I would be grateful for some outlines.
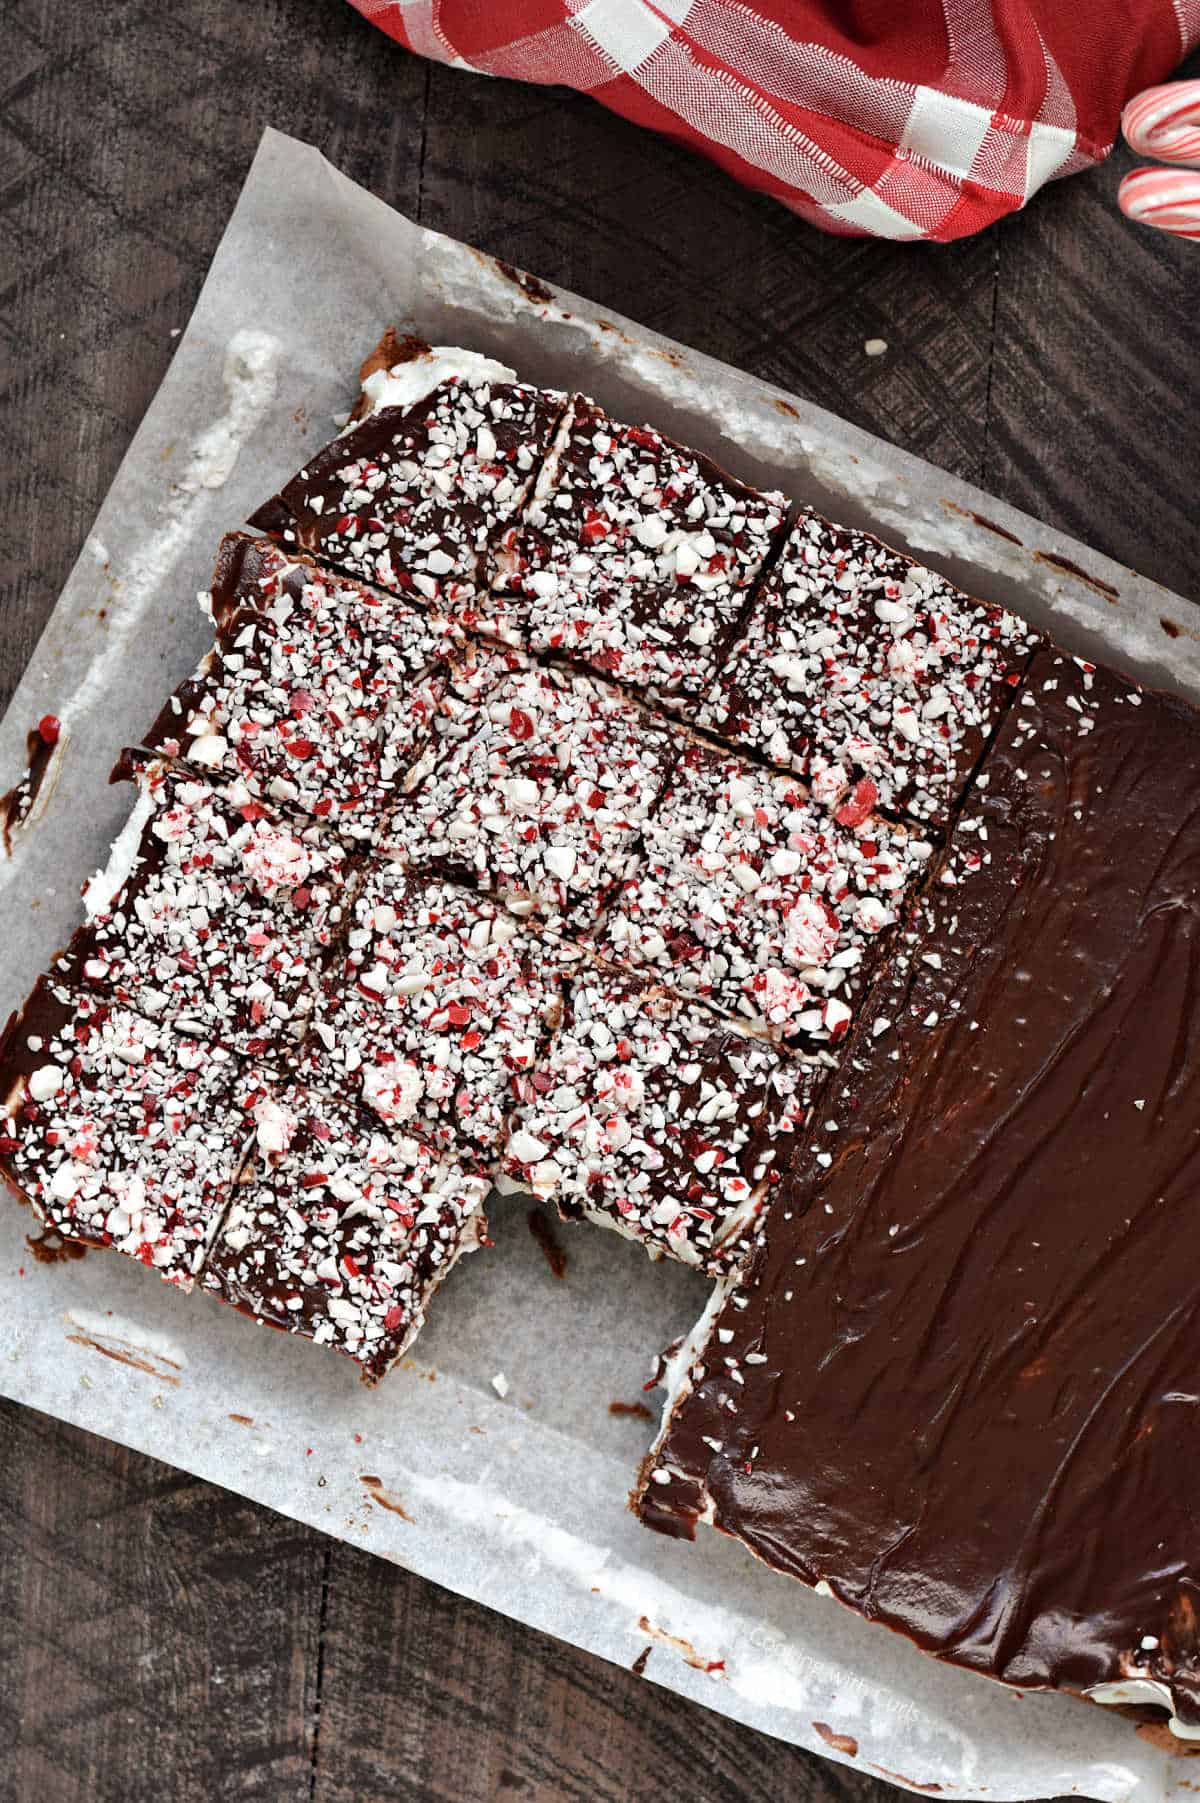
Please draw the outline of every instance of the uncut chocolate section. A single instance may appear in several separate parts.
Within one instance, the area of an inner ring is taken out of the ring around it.
[[[1200,1065],[1195,985],[1200,933],[1200,723],[1191,707],[1049,650],[1041,652],[988,760],[898,960],[878,981],[805,1139],[794,1180],[770,1213],[764,1245],[680,1384],[665,1435],[648,1464],[637,1505],[649,1525],[689,1536],[702,1518],[738,1537],[771,1566],[816,1584],[942,1657],[1018,1684],[1081,1689],[1133,1676],[1155,1680],[1189,1724],[1200,1720],[1200,1655],[1194,1631],[1195,1349],[1200,1313],[1188,1255],[1200,1169]]]

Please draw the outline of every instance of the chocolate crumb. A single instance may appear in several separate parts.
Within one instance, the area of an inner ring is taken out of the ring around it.
[[[559,1281],[565,1278],[568,1261],[568,1254],[558,1241],[549,1217],[537,1206],[529,1208],[527,1219],[529,1230],[535,1242],[543,1254],[553,1276]]]
[[[835,1731],[827,1724],[821,1721],[812,1721],[812,1727],[822,1740],[833,1749],[852,1757],[858,1757],[858,1742],[853,1736]]]
[[[85,1256],[88,1248],[85,1244],[64,1237],[47,1223],[39,1235],[26,1235],[26,1243],[36,1262],[43,1265],[53,1265],[66,1260],[79,1260]]]
[[[1119,592],[1115,586],[1100,578],[1093,576],[1072,560],[1055,553],[1036,551],[1033,554],[1036,561],[1075,577],[1107,598],[1114,601],[1119,600]]]
[[[408,1523],[413,1525],[413,1519],[404,1508],[397,1497],[387,1491],[384,1487],[381,1478],[373,1474],[360,1474],[359,1481],[369,1492],[373,1501],[379,1506],[390,1512],[395,1514]]]
[[[61,726],[57,716],[47,714],[29,731],[26,738],[26,772],[17,783],[0,797],[0,834],[6,854],[12,856],[12,832],[26,822],[38,797],[61,736]]]
[[[555,298],[553,290],[545,283],[538,278],[497,257],[494,262],[502,274],[532,301],[542,304],[550,304]]]

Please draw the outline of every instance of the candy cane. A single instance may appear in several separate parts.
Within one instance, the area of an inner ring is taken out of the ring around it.
[[[1200,169],[1200,81],[1194,80],[1151,87],[1129,100],[1122,114],[1122,131],[1129,146],[1138,155],[1153,157],[1162,162]]]
[[[1148,167],[1135,170],[1122,180],[1118,193],[1120,210],[1130,219],[1187,238],[1200,239],[1200,173],[1182,169],[1157,169]]]

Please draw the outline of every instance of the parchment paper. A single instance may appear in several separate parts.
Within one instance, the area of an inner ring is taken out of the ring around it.
[[[701,1312],[704,1283],[595,1228],[559,1229],[571,1257],[566,1282],[555,1282],[527,1230],[523,1203],[492,1203],[495,1249],[472,1255],[449,1279],[413,1357],[375,1394],[361,1387],[348,1361],[256,1327],[201,1295],[183,1299],[117,1256],[91,1253],[80,1264],[39,1266],[24,1243],[33,1221],[15,1206],[0,1207],[0,1391],[149,1453],[356,1543],[526,1622],[627,1666],[650,1644],[646,1677],[786,1739],[947,1796],[1162,1798],[1199,1768],[1164,1753],[1111,1711],[1062,1697],[1021,1695],[923,1658],[896,1636],[769,1572],[715,1532],[681,1545],[647,1532],[625,1511],[626,1494],[652,1425],[608,1412],[610,1401],[637,1401],[655,1354]],[[109,764],[209,643],[209,626],[194,604],[219,539],[325,441],[350,401],[356,365],[387,322],[502,357],[532,380],[584,387],[625,416],[650,418],[734,469],[883,533],[982,595],[1014,605],[1069,644],[1187,693],[1200,694],[1200,615],[1194,607],[991,499],[813,407],[564,294],[537,299],[485,256],[416,226],[343,178],[310,147],[268,131],[189,325],[0,730],[0,779],[20,775],[26,730],[47,711],[64,719],[61,752],[36,814],[0,867],[5,919],[0,1006],[13,1007],[78,918],[78,891],[123,819],[129,791],[105,786]],[[828,1732],[856,1743],[857,1758],[828,1746]]]

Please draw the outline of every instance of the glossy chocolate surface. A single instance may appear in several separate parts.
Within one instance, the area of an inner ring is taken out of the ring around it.
[[[1200,1297],[1192,1255],[1200,1181],[1200,725],[1185,705],[1042,651],[957,826],[945,866],[932,879],[902,960],[867,999],[843,1064],[817,1108],[791,1191],[775,1206],[749,1288],[727,1305],[646,1481],[640,1509],[652,1526],[687,1534],[704,1510],[770,1564],[815,1583],[941,1656],[1021,1685],[1082,1688],[1133,1672],[1169,1682],[1179,1714],[1200,1718],[1195,1603],[1200,1572],[1195,1497],[1200,1486]]]

